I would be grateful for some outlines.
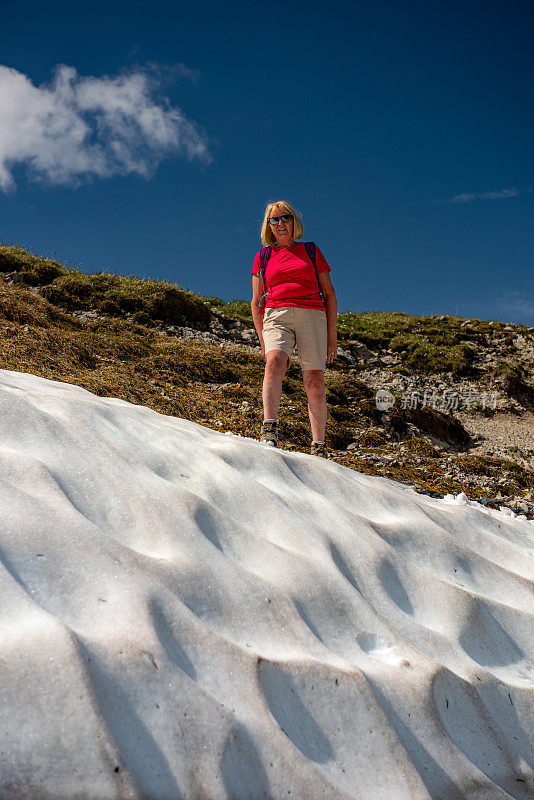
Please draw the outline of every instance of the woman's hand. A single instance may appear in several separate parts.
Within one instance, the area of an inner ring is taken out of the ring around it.
[[[337,333],[335,330],[333,333],[329,333],[327,337],[327,356],[326,363],[329,364],[333,362],[337,355]]]
[[[327,321],[327,356],[326,363],[331,364],[337,356],[337,300],[334,288],[328,272],[324,271],[319,274],[319,285],[325,300],[325,306]]]
[[[262,356],[266,362],[265,348],[265,344],[263,340],[261,340],[260,343],[261,348],[262,352]]]

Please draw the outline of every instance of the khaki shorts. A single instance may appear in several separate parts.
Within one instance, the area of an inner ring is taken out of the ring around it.
[[[263,337],[265,345],[265,354],[271,350],[283,350],[291,360],[293,350],[296,344],[299,361],[302,370],[325,370],[327,350],[327,320],[326,311],[319,309],[311,309],[289,306],[287,307],[266,308],[263,320]]]

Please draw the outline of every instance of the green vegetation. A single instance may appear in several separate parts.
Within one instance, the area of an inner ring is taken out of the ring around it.
[[[501,489],[505,490],[507,494],[520,494],[522,490],[534,487],[534,476],[526,472],[519,464],[500,458],[485,456],[485,457],[473,455],[461,455],[459,458],[459,464],[464,473],[470,475],[488,476],[501,481]]]
[[[387,439],[385,433],[378,430],[364,430],[358,438],[358,445],[365,447],[378,447],[387,443]]]
[[[222,299],[214,297],[205,298],[209,301],[210,305],[214,306],[228,317],[233,319],[240,320],[245,325],[249,327],[253,327],[253,322],[251,310],[250,301],[241,300],[235,299],[227,303]]]
[[[429,374],[449,372],[456,377],[473,374],[472,364],[475,356],[475,350],[467,344],[436,344],[435,340],[430,342],[415,334],[399,334],[392,339],[389,345],[390,349],[400,352],[402,365],[393,369],[406,374],[416,373],[423,374]],[[442,342],[444,336],[435,337]],[[451,340],[457,337],[450,336]]]
[[[205,330],[209,327],[210,311],[205,302],[193,293],[167,282],[128,276],[120,276],[105,272],[86,274],[74,269],[69,269],[49,259],[41,259],[16,247],[0,246],[0,272],[18,272],[27,284],[42,286],[41,295],[51,303],[69,310],[93,310],[112,316],[133,315],[133,320],[146,325],[161,323],[184,325],[188,323]]]
[[[503,361],[499,363],[493,373],[494,377],[499,379],[503,389],[508,395],[513,396],[524,388],[523,377],[524,379],[524,370],[520,364],[512,364]]]
[[[406,447],[413,453],[423,456],[434,458],[439,455],[438,451],[425,439],[417,437],[406,440]]]
[[[0,271],[6,273],[17,272],[28,285],[42,285],[50,283],[59,277],[65,274],[66,269],[56,261],[34,255],[18,247],[0,245]]]
[[[463,318],[443,315],[421,316],[411,316],[401,312],[378,312],[370,311],[361,313],[349,312],[340,315],[338,322],[338,331],[341,337],[348,340],[356,339],[370,347],[391,347],[391,342],[396,339],[399,345],[405,336],[405,341],[431,342],[436,346],[444,346],[449,347],[467,341],[483,342],[485,336],[501,332],[505,326],[501,322],[470,320],[466,322]],[[526,330],[526,326],[515,326],[519,330]]]

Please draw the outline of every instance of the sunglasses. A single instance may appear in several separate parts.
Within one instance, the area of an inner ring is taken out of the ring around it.
[[[293,215],[289,214],[284,214],[286,215],[276,216],[268,218],[269,223],[273,224],[277,224],[280,220],[287,223],[288,222],[293,219]]]

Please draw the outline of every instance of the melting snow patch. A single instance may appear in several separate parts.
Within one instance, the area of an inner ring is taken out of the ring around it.
[[[0,369],[0,612],[1,658],[0,795],[3,800],[34,800],[38,798],[240,800],[429,800],[435,798],[471,800],[533,797],[533,569],[534,525],[508,512],[489,510],[462,494],[441,500],[421,495],[389,479],[365,475],[309,455],[266,448],[255,440],[216,431],[113,398],[98,397],[79,387]]]

